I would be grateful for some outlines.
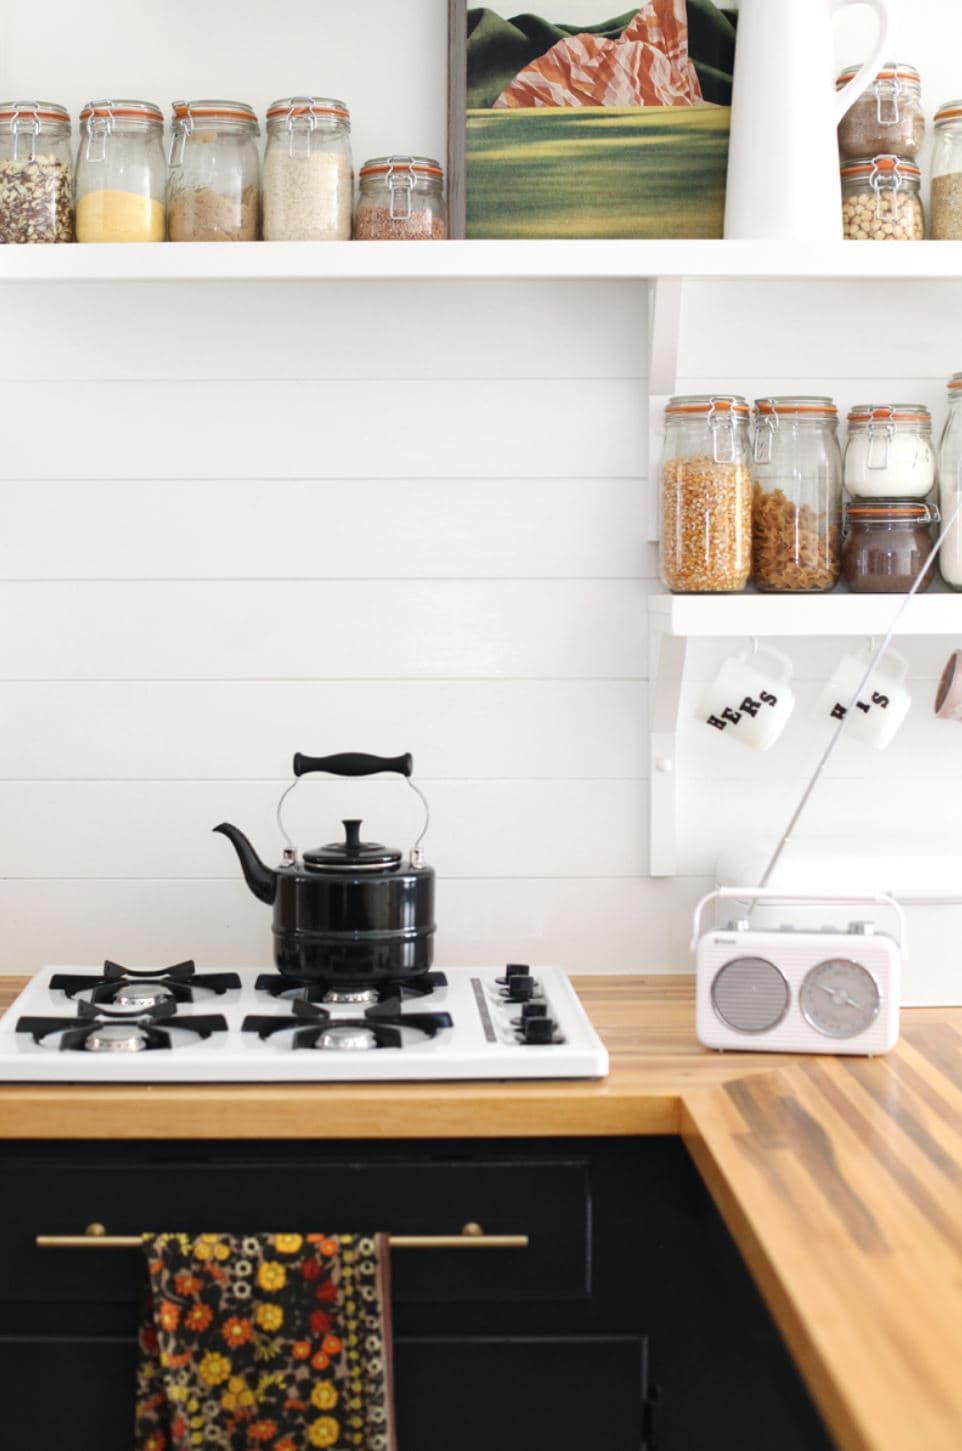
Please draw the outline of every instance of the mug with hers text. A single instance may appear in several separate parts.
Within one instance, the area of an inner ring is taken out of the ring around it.
[[[746,646],[724,661],[714,679],[701,696],[695,716],[720,734],[758,751],[768,750],[776,741],[787,723],[795,704],[795,697],[788,684],[794,671],[791,661],[778,650],[766,645],[753,648]]]

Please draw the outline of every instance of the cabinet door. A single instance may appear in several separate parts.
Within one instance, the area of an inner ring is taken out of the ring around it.
[[[134,1382],[136,1362],[135,1338],[30,1336],[0,1338],[0,1446],[8,1451],[59,1451],[131,1451],[134,1428]]]

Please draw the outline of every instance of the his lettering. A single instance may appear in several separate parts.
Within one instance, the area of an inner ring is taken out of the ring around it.
[[[837,703],[834,707],[831,713],[831,718],[839,720],[843,720],[847,713],[846,708],[839,703]]]
[[[886,709],[890,703],[890,699],[885,695],[877,692],[872,694],[872,703],[883,709]]]
[[[871,705],[860,700],[856,702],[857,708],[867,715],[870,711]]]

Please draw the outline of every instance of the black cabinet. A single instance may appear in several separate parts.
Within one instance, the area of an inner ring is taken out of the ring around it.
[[[831,1445],[707,1195],[679,1140],[360,1143],[8,1144],[0,1146],[0,1393],[5,1431],[0,1443],[43,1451],[130,1451],[134,1338],[143,1271],[136,1250],[36,1248],[36,1234],[75,1234],[99,1220],[113,1235],[165,1230],[385,1230],[397,1234],[456,1233],[471,1220],[489,1232],[527,1234],[531,1244],[524,1250],[407,1250],[393,1255],[396,1398],[401,1451],[582,1451],[589,1445],[624,1451],[826,1451]]]

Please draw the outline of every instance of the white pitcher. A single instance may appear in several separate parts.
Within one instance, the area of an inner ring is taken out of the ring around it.
[[[738,17],[725,223],[725,238],[795,240],[835,240],[843,237],[837,128],[841,119],[880,71],[895,28],[889,0],[860,0],[875,10],[880,24],[877,42],[863,68],[839,93],[835,91],[833,20],[839,9],[858,0],[741,0]]]

